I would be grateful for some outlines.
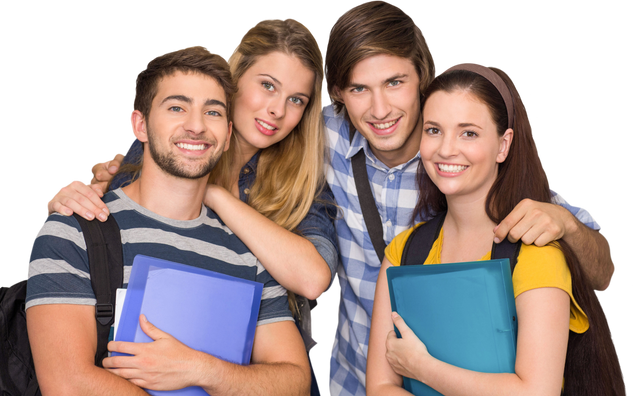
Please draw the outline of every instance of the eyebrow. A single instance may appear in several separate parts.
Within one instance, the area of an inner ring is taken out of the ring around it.
[[[393,81],[409,77],[408,76],[408,74],[398,73],[388,78],[383,81],[383,84],[387,84]],[[347,87],[347,88],[366,87],[368,86],[366,84],[362,84],[355,82],[350,82]]]
[[[456,126],[463,128],[472,126],[478,128],[482,130],[483,128],[476,124],[472,123],[460,123]],[[435,121],[427,120],[422,124],[427,125],[431,125],[436,127],[441,128],[441,125]]]
[[[162,104],[170,100],[175,100],[183,102],[190,104],[193,102],[192,98],[187,97],[183,95],[172,95],[167,97],[160,103]],[[226,104],[216,99],[209,99],[205,102],[205,106],[210,106],[217,105],[222,107],[225,109],[227,108]]]
[[[258,76],[267,77],[273,80],[277,85],[282,86],[282,83],[276,78],[268,74],[258,74]],[[307,98],[308,99],[310,99],[310,95],[300,92],[296,92],[298,93],[294,93],[294,95],[303,96]]]

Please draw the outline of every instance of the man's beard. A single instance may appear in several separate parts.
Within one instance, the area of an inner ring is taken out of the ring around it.
[[[192,169],[180,163],[176,157],[170,153],[162,153],[158,146],[158,143],[154,135],[150,129],[148,129],[149,147],[150,153],[152,158],[159,168],[168,174],[179,178],[194,179],[199,179],[209,174],[214,168],[221,156],[223,151],[221,150],[209,159],[209,161],[202,163],[199,167]],[[208,149],[215,149],[217,146],[217,142],[213,142],[212,146]]]

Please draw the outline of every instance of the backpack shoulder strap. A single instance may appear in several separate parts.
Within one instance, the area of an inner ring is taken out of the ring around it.
[[[510,262],[512,276],[517,262],[522,242],[519,240],[515,243],[510,242],[506,237],[502,242],[498,244],[494,243],[492,247],[491,255],[491,259],[499,259],[508,258]]]
[[[351,161],[356,189],[365,224],[375,251],[380,261],[384,259],[384,250],[386,246],[383,235],[382,223],[370,185],[366,168],[366,157],[363,149],[353,156]],[[350,125],[350,141],[352,141],[355,134],[355,128]]]
[[[119,226],[113,216],[109,216],[106,222],[102,223],[96,220],[88,221],[78,215],[74,214],[80,225],[85,239],[89,261],[92,287],[97,300],[95,311],[98,340],[95,362],[97,366],[102,367],[102,361],[107,355],[107,345],[111,328],[114,321],[116,289],[123,286],[123,261],[122,246]]]
[[[442,212],[427,222],[415,228],[413,232],[410,234],[403,251],[400,265],[422,265],[428,256],[432,247],[433,243],[437,240],[447,212]]]

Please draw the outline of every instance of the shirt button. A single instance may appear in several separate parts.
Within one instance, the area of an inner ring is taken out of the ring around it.
[[[395,179],[395,175],[394,174],[390,174],[392,175],[389,175],[389,180],[392,181]]]
[[[244,174],[248,174],[250,171],[251,170],[247,167],[246,166],[243,170],[243,171]]]
[[[249,194],[250,190],[249,188],[245,188],[244,190],[244,194],[247,195]]]
[[[392,227],[392,222],[389,220],[385,223],[386,227]]]

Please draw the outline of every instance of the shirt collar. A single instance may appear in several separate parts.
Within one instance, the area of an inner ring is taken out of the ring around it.
[[[255,173],[257,169],[258,162],[261,152],[261,150],[259,150],[252,157],[245,165],[243,168],[248,167],[250,168],[253,173]]]

